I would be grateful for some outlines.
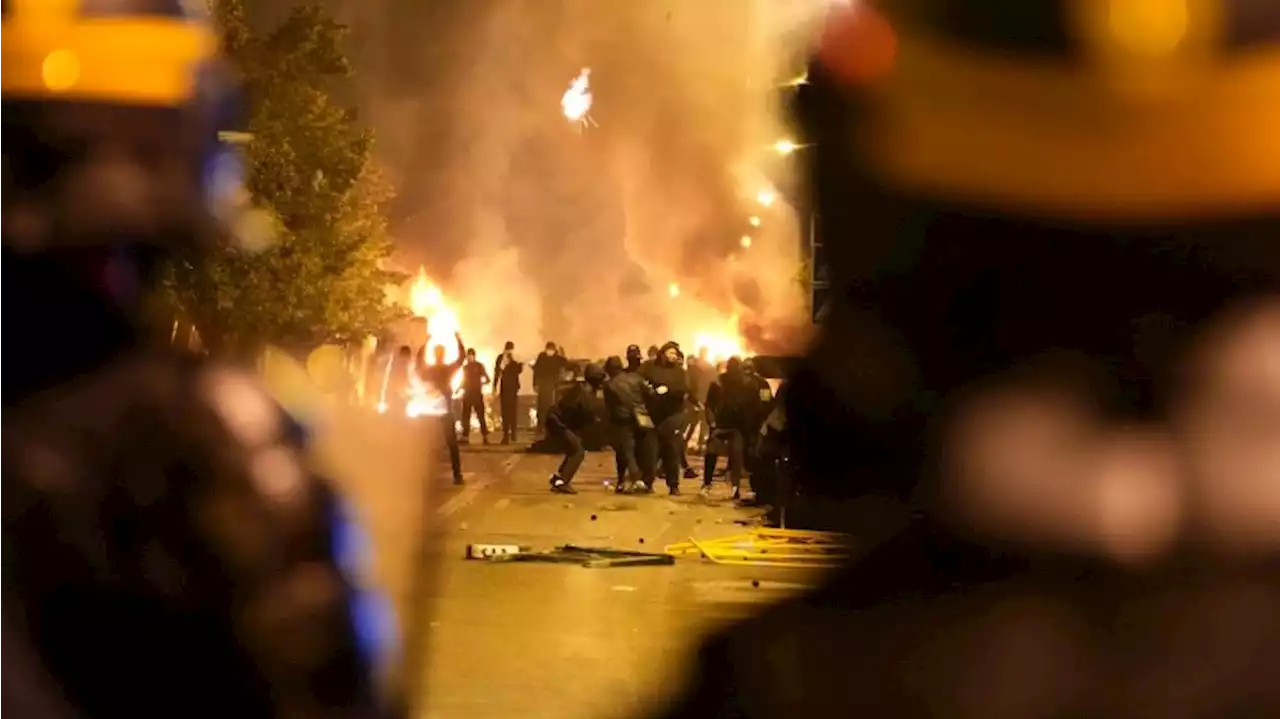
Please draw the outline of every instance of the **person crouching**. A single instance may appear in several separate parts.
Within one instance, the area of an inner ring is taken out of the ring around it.
[[[589,364],[584,371],[584,382],[576,383],[563,392],[546,416],[546,425],[548,436],[563,444],[565,453],[559,468],[551,477],[549,481],[552,492],[564,494],[576,494],[572,481],[585,457],[585,449],[581,436],[582,431],[601,417],[601,409],[597,394],[605,380],[605,372],[599,365]]]

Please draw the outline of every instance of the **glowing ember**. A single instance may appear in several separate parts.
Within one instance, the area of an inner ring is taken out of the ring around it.
[[[562,111],[566,119],[574,123],[585,124],[591,122],[589,114],[593,101],[593,96],[590,89],[590,68],[584,68],[571,83],[561,100]]]

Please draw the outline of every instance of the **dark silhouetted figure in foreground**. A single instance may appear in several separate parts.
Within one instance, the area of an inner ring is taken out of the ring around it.
[[[1258,171],[1257,157],[1275,154],[1275,125],[1256,121],[1280,98],[1280,65],[1241,66],[1236,57],[1279,49],[1280,29],[1247,1],[1220,5],[1221,16],[1188,17],[1177,38],[1139,60],[1132,37],[1152,38],[1161,18],[1110,15],[1095,23],[1089,3],[1016,3],[894,3],[887,21],[867,2],[835,10],[805,84],[794,90],[822,246],[827,253],[835,301],[806,363],[787,383],[787,423],[806,501],[840,507],[827,526],[851,532],[859,559],[807,596],[784,603],[708,641],[689,691],[668,717],[1102,717],[1156,719],[1280,715],[1280,687],[1271,668],[1280,650],[1280,518],[1276,502],[1280,439],[1280,246],[1265,239],[1280,230],[1280,173]],[[920,518],[886,540],[882,518],[891,499],[918,510]],[[1266,98],[1234,89],[1266,86]]]
[[[430,421],[439,421],[444,445],[449,456],[454,485],[461,485],[464,481],[461,465],[456,418],[453,408],[454,378],[466,362],[466,348],[460,335],[454,334],[457,345],[457,359],[446,363],[446,348],[442,345],[432,346],[432,363],[427,363],[425,359],[426,348],[430,345],[430,338],[419,351],[418,370],[421,379],[439,399],[438,419],[432,416]]]
[[[516,442],[517,436],[517,429],[519,421],[519,412],[518,399],[520,387],[520,376],[524,365],[514,357],[514,342],[507,341],[503,351],[496,359],[493,376],[495,384],[494,392],[498,401],[502,426],[502,443]]]
[[[576,494],[572,482],[585,457],[585,450],[581,436],[584,430],[601,419],[603,415],[603,408],[597,395],[606,378],[605,371],[596,364],[588,364],[584,370],[584,381],[575,383],[564,390],[559,399],[547,415],[548,436],[565,445],[564,457],[555,474],[549,480],[551,491],[564,494]]]
[[[3,154],[3,258],[7,295],[28,309],[8,315],[7,336],[30,347],[6,360],[3,385],[4,707],[22,717],[377,717],[372,666],[378,639],[369,633],[340,543],[351,522],[332,486],[310,472],[303,456],[309,433],[248,372],[156,342],[145,324],[146,295],[159,287],[165,262],[198,267],[202,250],[229,236],[213,211],[232,208],[228,190],[206,172],[235,160],[216,140],[217,118],[233,90],[215,59],[215,34],[196,19],[157,12],[155,2],[112,2],[110,19],[82,17],[76,3],[32,14],[4,4]]]
[[[469,442],[471,427],[471,419],[473,411],[477,419],[483,443],[487,445],[489,432],[486,416],[483,387],[491,382],[489,374],[483,363],[477,361],[475,349],[467,349],[466,362],[462,367],[463,377],[462,414],[462,439]]]

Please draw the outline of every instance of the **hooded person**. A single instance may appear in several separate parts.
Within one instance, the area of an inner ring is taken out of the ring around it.
[[[614,490],[619,493],[632,492],[644,493],[650,491],[654,476],[654,422],[649,414],[647,405],[653,392],[651,385],[638,371],[640,354],[637,346],[628,349],[629,359],[634,348],[635,369],[626,369],[618,356],[609,357],[605,364],[606,380],[603,394],[611,430],[611,443],[614,449],[617,482]]]
[[[582,438],[582,432],[602,418],[603,411],[598,394],[606,378],[605,370],[595,364],[588,364],[584,369],[584,380],[568,386],[545,416],[548,436],[565,446],[565,454],[557,470],[549,480],[551,492],[563,494],[577,494],[572,482],[584,459],[586,453]]]
[[[756,383],[744,369],[742,360],[735,356],[727,360],[725,369],[709,387],[707,398],[707,417],[712,430],[704,460],[703,484],[700,492],[705,495],[710,493],[716,465],[721,454],[728,457],[728,478],[734,500],[740,499],[741,480],[745,471],[745,455],[748,435],[752,430],[760,399]]]
[[[657,359],[652,363],[643,366],[641,373],[654,389],[649,402],[649,410],[654,422],[660,473],[666,480],[671,495],[680,495],[679,482],[682,471],[684,412],[688,386],[687,372],[684,368],[678,343],[670,340],[660,348]]]

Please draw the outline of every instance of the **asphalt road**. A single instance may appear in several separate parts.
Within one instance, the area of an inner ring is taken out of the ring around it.
[[[698,479],[684,482],[685,496],[619,497],[603,489],[602,480],[613,473],[611,453],[591,453],[576,482],[581,493],[571,496],[549,494],[546,481],[558,458],[491,447],[463,451],[467,487],[449,491],[434,512],[444,530],[440,572],[431,609],[424,716],[434,719],[556,718],[642,716],[673,693],[700,637],[713,628],[757,610],[762,604],[804,589],[814,579],[798,571],[722,567],[696,559],[682,559],[674,566],[589,569],[581,566],[470,561],[463,559],[468,543],[511,543],[546,550],[565,543],[659,551],[668,543],[742,532],[735,520],[750,516],[748,511],[697,498]]]

